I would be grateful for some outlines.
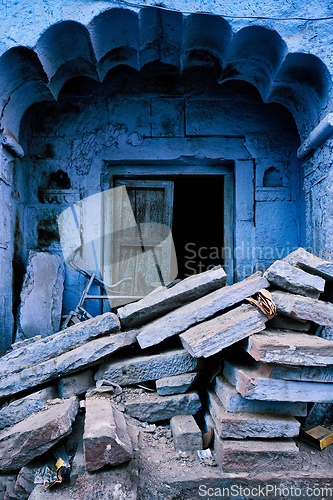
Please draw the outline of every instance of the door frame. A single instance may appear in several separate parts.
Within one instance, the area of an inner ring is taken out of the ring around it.
[[[149,177],[181,176],[204,175],[220,175],[224,176],[223,189],[223,205],[224,219],[223,221],[224,269],[227,275],[227,282],[229,285],[235,282],[235,265],[234,261],[235,257],[234,253],[235,237],[235,184],[234,161],[225,160],[214,162],[198,162],[198,160],[188,161],[187,165],[155,160],[155,162],[151,160],[145,161],[141,160],[136,162],[106,160],[105,164],[109,167],[108,172],[108,188],[114,187],[114,177],[145,177],[149,179]]]

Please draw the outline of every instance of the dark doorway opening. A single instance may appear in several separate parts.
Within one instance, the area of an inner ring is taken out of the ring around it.
[[[178,265],[178,278],[182,278],[205,271],[217,265],[223,265],[224,220],[223,211],[224,206],[223,191],[223,175],[212,175],[204,176],[194,175],[174,178],[174,190],[173,223],[172,232],[176,250]]]

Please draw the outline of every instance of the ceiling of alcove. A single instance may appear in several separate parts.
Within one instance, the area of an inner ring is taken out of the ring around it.
[[[87,76],[101,82],[111,69],[124,65],[136,71],[149,69],[149,64],[157,61],[178,73],[183,73],[192,68],[204,67],[212,70],[218,84],[229,80],[243,80],[255,86],[264,101],[281,103],[292,112],[300,134],[306,133],[317,122],[320,111],[326,104],[330,85],[330,75],[324,64],[314,55],[299,53],[288,53],[285,43],[276,31],[256,26],[246,27],[234,34],[228,23],[220,16],[200,14],[185,15],[148,6],[137,13],[127,9],[110,9],[95,17],[87,27],[73,21],[64,21],[53,25],[42,34],[33,50],[26,47],[13,47],[0,58],[1,127],[9,129],[14,135],[18,135],[21,118],[28,107],[37,102],[56,99],[66,82],[78,76]]]

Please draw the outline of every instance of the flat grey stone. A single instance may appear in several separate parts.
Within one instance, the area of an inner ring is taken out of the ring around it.
[[[0,470],[2,473],[19,469],[28,463],[37,456],[41,455],[52,447],[61,439],[71,433],[72,428],[71,426],[78,410],[79,403],[78,398],[74,397],[66,400],[59,400],[48,408],[37,413],[18,423],[7,429],[0,431]]]
[[[29,338],[38,335],[45,337],[58,331],[60,326],[65,273],[64,268],[64,262],[61,257],[44,252],[29,251],[29,256],[27,269],[22,289],[18,331],[18,338]]]
[[[290,254],[283,259],[286,262],[294,266],[296,266],[308,272],[322,277],[328,280],[333,279],[333,262],[327,261],[316,256],[308,252],[304,249],[300,247],[295,251]]]
[[[128,304],[123,307],[119,308],[117,312],[123,327],[135,327],[148,322],[170,311],[211,292],[224,286],[226,282],[226,274],[221,266],[219,266],[211,270],[195,275],[188,277],[170,288],[162,287],[136,302]]]
[[[174,394],[178,394],[185,393],[192,385],[197,378],[199,374],[195,372],[193,373],[186,373],[162,378],[156,381],[156,385],[157,393],[162,396]]]
[[[225,348],[255,333],[265,329],[265,322],[266,318],[259,309],[250,305],[244,304],[222,315],[195,326],[189,329],[180,335],[181,342],[191,355],[195,357],[208,357],[219,352]]]
[[[43,362],[72,350],[95,338],[120,330],[120,325],[119,320],[115,314],[108,312],[72,326],[45,338],[41,338],[31,339],[13,344],[13,350],[7,353],[1,357],[0,370],[0,376],[20,371],[24,369]]]
[[[170,423],[174,444],[175,449],[178,451],[190,451],[195,452],[202,449],[203,444],[202,439],[202,434],[200,429],[192,415],[178,415],[171,418]]]
[[[106,465],[110,465],[114,466],[129,461],[133,456],[133,447],[128,433],[127,426],[124,415],[118,410],[113,407],[110,400],[102,398],[87,398],[86,403],[85,425],[84,429],[83,442],[86,470],[89,472],[97,471]]]
[[[286,262],[279,260],[277,260],[267,269],[264,275],[269,282],[278,287],[296,294],[318,298],[320,294],[324,291],[325,284],[325,280],[319,276],[312,275],[302,270],[292,266]]]
[[[333,342],[316,336],[305,333],[289,331],[265,330],[266,331],[250,336],[247,341],[246,351],[257,361],[265,363],[271,363],[306,366],[320,366],[333,365]]]
[[[60,378],[57,383],[58,390],[60,398],[69,398],[75,395],[79,395],[87,392],[91,388],[95,387],[94,372],[92,369],[88,369],[82,372],[73,374],[69,376]]]
[[[173,417],[180,414],[193,415],[201,408],[200,398],[196,392],[189,392],[189,393],[177,395],[161,396],[155,393],[143,393],[138,397],[134,399],[128,400],[126,398],[124,403],[127,413],[131,416],[141,421],[154,422],[171,419]]]
[[[256,274],[236,284],[221,288],[203,297],[183,306],[148,324],[140,328],[137,340],[141,348],[146,348],[150,346],[155,345],[172,336],[183,332],[193,325],[203,322],[208,318],[225,309],[243,301],[245,298],[257,293],[260,289],[269,287],[268,281],[260,275]]]
[[[266,366],[266,373],[269,378],[298,381],[315,382],[329,383],[333,383],[333,365],[323,366],[293,366],[278,364],[270,364]]]
[[[273,329],[292,330],[306,332],[310,329],[310,321],[301,320],[303,321],[293,319],[285,316],[277,315],[273,319],[269,320],[266,326],[268,329],[273,328]]]
[[[0,378],[0,396],[2,397],[17,393],[40,384],[77,371],[81,371],[85,368],[96,364],[103,360],[109,355],[126,346],[130,345],[136,341],[136,331],[115,333],[108,336],[95,339],[56,357],[40,363],[33,366],[24,368],[20,371],[8,374]]]
[[[55,387],[48,387],[11,402],[7,405],[2,407],[0,410],[0,429],[13,425],[23,420],[33,414],[48,407],[47,402],[50,400],[55,399],[58,395]]]
[[[223,376],[217,376],[213,387],[217,395],[227,412],[244,412],[259,413],[277,415],[285,415],[303,417],[307,415],[307,404],[304,402],[290,402],[268,401],[259,401],[246,399],[239,394],[233,385],[228,382]]]
[[[277,416],[275,415],[245,412],[237,413],[230,413],[226,411],[216,394],[212,391],[208,391],[208,409],[210,414],[214,421],[216,429],[220,438],[232,438],[236,439],[255,438],[270,438],[293,437],[299,436],[300,423],[293,416]]]
[[[272,291],[271,296],[277,307],[277,311],[288,316],[295,319],[312,321],[321,325],[333,326],[333,304],[315,299],[280,291]]]
[[[264,368],[254,369],[234,366],[225,360],[224,372],[223,373],[225,377],[236,389],[244,398],[252,400],[269,401],[304,402],[333,402],[333,384],[314,382],[292,381],[273,379],[269,378]]]
[[[145,381],[154,380],[169,376],[182,374],[196,369],[199,365],[199,361],[194,358],[184,349],[176,349],[159,354],[147,356],[143,356],[125,359],[113,362],[107,362],[102,364],[97,371],[95,375],[95,380],[104,379],[120,385],[131,385]]]

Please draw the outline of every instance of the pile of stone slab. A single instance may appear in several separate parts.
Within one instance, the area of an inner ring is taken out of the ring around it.
[[[118,308],[117,314],[109,312],[45,337],[39,335],[15,344],[0,360],[0,474],[16,474],[36,457],[42,456],[72,433],[72,425],[78,417],[79,400],[85,400],[85,419],[82,443],[85,470],[91,472],[130,461],[134,455],[133,438],[128,427],[128,418],[150,425],[163,421],[170,425],[176,449],[183,451],[190,447],[195,453],[202,445],[201,433],[212,427],[215,431],[214,447],[216,460],[224,470],[247,470],[255,465],[274,469],[277,459],[283,457],[283,467],[295,467],[299,462],[299,452],[292,439],[298,435],[300,427],[298,418],[307,416],[307,402],[333,403],[333,342],[314,334],[317,324],[329,328],[333,326],[333,304],[321,299],[328,281],[333,280],[333,264],[299,249],[281,261],[274,262],[265,273],[257,273],[231,286],[226,286],[226,275],[221,267],[187,278],[171,286],[159,288],[139,301]],[[270,321],[259,308],[244,299],[256,296],[261,289],[269,289],[279,313]],[[209,377],[215,365],[223,368]]]

